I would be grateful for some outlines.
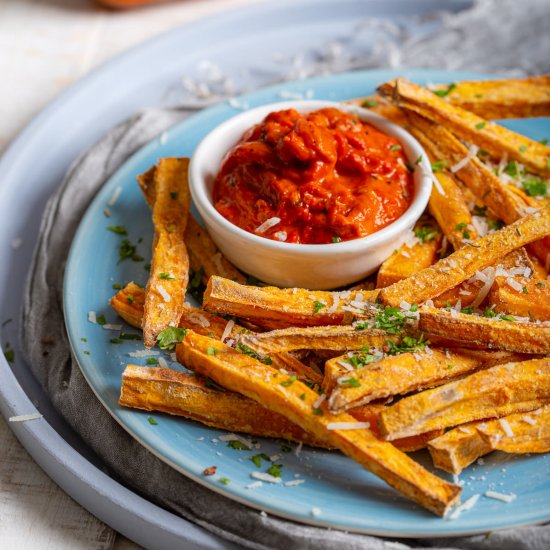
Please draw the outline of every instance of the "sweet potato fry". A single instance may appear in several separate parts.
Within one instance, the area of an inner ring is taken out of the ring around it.
[[[500,419],[481,423],[476,426],[477,431],[486,443],[490,445],[492,449],[516,454],[531,453],[542,453],[550,451],[550,405],[546,405],[527,414],[523,413],[516,413]]]
[[[370,363],[351,372],[347,371],[338,377],[337,385],[330,395],[328,403],[331,410],[341,412],[355,406],[366,404],[373,400],[412,392],[441,385],[482,368],[489,368],[497,364],[508,362],[518,358],[512,354],[479,354],[465,350],[440,350],[431,348],[413,353],[403,353],[396,356],[388,356]],[[353,360],[344,356],[326,362],[351,365]]]
[[[187,178],[188,159],[169,158],[160,160],[154,176],[155,194],[153,209],[153,221],[155,232],[150,274],[145,292],[145,300],[143,326],[144,342],[146,347],[151,347],[155,344],[157,336],[165,327],[177,325],[181,316],[188,279],[189,262],[184,240],[184,233],[187,222],[190,200]]]
[[[431,336],[449,337],[467,347],[473,344],[492,349],[498,349],[512,352],[536,354],[545,354],[550,353],[550,324],[544,324],[532,322],[520,322],[506,316],[489,318],[484,316],[472,315],[447,311],[435,308],[420,308],[419,330]]]
[[[368,429],[343,429],[347,424],[356,425],[355,419],[347,414],[331,415],[327,407],[316,393],[300,382],[281,378],[280,373],[250,357],[238,353],[216,341],[189,331],[182,343],[176,347],[178,360],[198,372],[213,379],[219,384],[227,388],[239,391],[275,412],[283,415],[312,435],[339,449],[403,494],[438,515],[443,515],[459,498],[460,488],[436,477],[390,444],[382,442]],[[209,355],[207,351],[211,347],[217,351]]]
[[[481,117],[488,119],[523,118],[550,116],[550,75],[543,75],[520,79],[511,79],[480,81],[463,81],[435,87],[441,93],[446,93],[445,100],[453,105],[474,113]]]
[[[364,299],[377,296],[377,292],[361,291],[346,291],[342,292],[312,291],[304,289],[281,289],[274,287],[258,287],[242,285],[220,277],[212,277],[209,281],[204,296],[203,307],[207,310],[247,319],[263,326],[273,327],[304,326],[319,326],[333,324],[339,324],[343,321],[345,312],[342,307],[360,296]]]
[[[379,417],[379,424],[382,435],[388,440],[409,436],[435,429],[445,428],[484,418],[502,417],[512,413],[532,410],[550,402],[550,359],[546,358],[505,364],[479,371],[465,378],[405,398],[384,410]]]
[[[142,328],[144,304],[145,302],[145,290],[134,282],[130,282],[122,289],[117,292],[110,300],[110,304],[114,311],[129,324],[134,327],[140,329]]]
[[[357,330],[351,326],[325,326],[318,327],[295,328],[279,329],[257,334],[246,334],[239,337],[239,342],[264,355],[302,349],[319,350],[339,350],[344,351],[360,349],[364,347],[382,348],[389,342],[399,343],[404,335],[388,335],[384,330],[374,329]]]
[[[425,88],[414,84],[403,78],[399,78],[392,82],[381,85],[377,90],[383,95],[391,98],[397,105],[416,112],[447,128],[466,142],[473,143],[490,152],[494,158],[500,158],[506,154],[509,158],[520,162],[537,174],[546,177],[550,175],[550,168],[547,160],[550,156],[550,148],[540,143],[484,119],[475,114],[450,104],[445,101]]]
[[[350,103],[369,110],[370,111],[380,115],[401,126],[406,126],[406,118],[401,109],[380,95],[374,95],[355,99],[348,101]]]
[[[224,340],[235,339],[247,329],[238,324],[230,322],[219,316],[184,304],[178,327],[189,328],[201,334],[220,340],[227,330]],[[133,283],[129,283],[126,287],[118,292],[111,300],[111,306],[123,319],[136,328],[141,328],[142,324],[144,299],[144,289]],[[306,365],[290,354],[282,353],[270,355],[270,360],[275,368],[289,371],[319,386],[322,382],[322,376],[312,368]]]
[[[483,439],[476,429],[476,427],[485,421],[479,420],[452,429],[440,436],[432,439],[427,443],[427,447],[435,467],[442,469],[450,473],[458,474],[464,469],[480,457],[492,451],[491,445]]]
[[[214,275],[224,277],[234,281],[245,283],[248,278],[231,264],[221,253],[207,232],[199,225],[190,213],[185,232],[185,243],[187,247],[189,256],[190,266],[194,272],[198,272],[202,270],[204,284],[206,284],[209,278]],[[154,180],[157,168],[153,166],[146,172],[138,176],[137,179],[146,201],[152,209],[155,201],[156,193],[154,184]]]
[[[494,306],[494,310],[499,313],[515,315],[521,317],[527,317],[534,320],[550,320],[550,282],[545,280],[535,279],[528,279],[524,277],[496,277],[488,297],[488,303]]]
[[[421,303],[438,295],[461,283],[475,274],[475,272],[496,263],[499,259],[516,249],[550,234],[550,207],[546,207],[533,214],[529,215],[498,231],[476,240],[471,245],[458,250],[446,258],[406,279],[398,282],[380,291],[379,298],[382,303],[392,306],[397,307],[404,301],[411,303]]]
[[[433,221],[425,218],[421,218],[414,228],[414,232],[417,239],[416,243],[409,245],[408,242],[383,262],[379,269],[377,277],[377,288],[382,288],[390,285],[400,280],[408,277],[420,270],[432,265],[438,260],[438,252],[441,247],[442,236],[440,232]]]
[[[144,367],[129,364],[122,374],[122,384],[119,402],[122,406],[151,411],[153,410],[189,418],[215,428],[258,436],[280,438],[296,441],[302,441],[310,445],[328,447],[320,440],[316,439],[285,417],[267,409],[255,401],[236,393],[215,388],[213,384],[209,386],[203,378],[169,369]]]

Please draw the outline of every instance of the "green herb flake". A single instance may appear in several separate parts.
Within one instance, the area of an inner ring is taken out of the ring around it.
[[[422,226],[414,229],[414,233],[417,238],[423,243],[431,241],[438,237],[439,233],[434,227],[427,225]]]
[[[519,171],[517,163],[515,161],[511,161],[506,164],[506,165],[503,170],[504,172],[505,173],[514,178],[515,178],[519,175]]]
[[[208,346],[207,349],[207,355],[213,356],[218,354],[219,350],[211,346]]]
[[[133,340],[137,341],[142,339],[142,335],[141,334],[133,333],[121,333],[120,336],[121,339],[126,340]]]
[[[232,448],[236,450],[242,450],[248,451],[252,450],[245,444],[238,440],[230,440],[227,442],[227,446]]]
[[[484,149],[480,149],[477,154],[479,156],[477,157],[488,156],[490,154],[489,151],[488,151]]]
[[[98,323],[101,327],[102,326],[106,324],[106,319],[104,315],[100,315],[96,317],[97,325]]]
[[[268,468],[267,473],[274,477],[279,478],[282,476],[281,468],[284,466],[281,464],[273,464]]]
[[[545,287],[546,289],[546,284],[543,283],[539,281],[537,283],[536,281],[536,286],[544,289]]]
[[[466,223],[460,223],[455,226],[455,230],[459,230],[460,231],[466,228],[468,224]]]
[[[431,165],[432,171],[435,173],[441,172],[448,166],[448,162],[444,160],[438,160],[440,161],[432,162]]]
[[[334,243],[338,243],[342,241],[341,237],[337,236],[333,236],[331,239],[331,242]]]
[[[489,307],[485,309],[483,313],[483,316],[487,318],[493,318],[497,316],[497,315],[492,308]]]
[[[170,350],[175,348],[176,344],[181,343],[187,332],[185,328],[173,327],[168,327],[162,331],[158,334],[157,341],[160,348],[166,350]]]
[[[522,293],[527,294],[529,294],[529,292],[527,288],[528,287],[523,286],[525,287],[522,287]]]
[[[143,261],[143,257],[137,254],[135,245],[132,245],[128,239],[123,239],[119,246],[119,260],[116,265],[127,259],[130,259],[135,262]]]
[[[160,273],[159,276],[161,279],[168,280],[175,280],[175,277],[167,273]]]
[[[465,239],[469,239],[471,238],[471,234],[466,230],[465,229],[462,233],[463,238]]]
[[[422,159],[422,155],[419,155],[419,156],[416,160],[414,164],[416,166],[417,166],[421,163]]]
[[[131,304],[134,302],[134,296],[132,295],[128,295],[127,297],[127,301],[130,305]]]
[[[515,322],[517,321],[517,319],[511,315],[505,314],[507,315],[500,315],[500,317],[499,318],[506,321]]]
[[[548,188],[546,183],[542,180],[535,178],[530,178],[522,181],[522,185],[525,191],[528,196],[545,196],[548,192]]]
[[[488,221],[488,225],[491,230],[499,230],[503,228],[504,226],[504,222],[500,220],[496,220],[490,219]]]
[[[287,453],[291,452],[292,451],[292,447],[289,444],[285,443],[281,443],[280,447],[282,452]]]
[[[306,398],[306,394],[304,393],[300,395],[300,398],[301,400],[305,400]]]
[[[86,355],[91,355],[90,351],[85,350],[83,353]]]
[[[402,149],[401,145],[393,145],[391,146],[390,146],[389,150],[392,151],[398,151]]]
[[[262,459],[266,461],[266,462],[270,462],[269,456],[268,456],[264,453],[260,453],[248,458],[250,459],[249,460],[253,462],[258,469],[262,466]]]
[[[396,344],[393,342],[388,341],[386,344],[388,351],[387,350],[388,355],[396,355],[407,352],[412,352],[424,350],[430,343],[430,341],[424,339],[424,335],[422,333],[418,338],[410,336],[405,336],[400,344]]]
[[[171,224],[165,227],[166,231],[170,233],[174,231],[176,229],[176,225],[175,224]]]
[[[372,99],[367,99],[362,103],[362,107],[369,108],[371,108],[377,106],[378,102],[376,100]]]
[[[262,356],[256,352],[248,346],[239,342],[235,349],[242,354],[247,355],[267,365],[271,365],[272,361],[271,357],[267,356],[266,357]]]
[[[157,359],[153,357],[149,357],[148,359],[147,357],[146,364],[149,365],[154,365],[158,364],[158,360]]]
[[[149,424],[154,425],[158,425],[158,422],[152,417],[148,417],[148,420]]]
[[[461,310],[461,313],[466,314],[473,314],[474,312],[474,308],[472,307],[466,307]]]
[[[4,355],[6,359],[9,363],[13,363],[15,360],[15,352],[12,347],[10,342],[6,340],[4,347]]]
[[[313,414],[319,416],[323,416],[324,413],[323,412],[320,408],[314,408],[313,410]]]
[[[115,282],[112,286],[112,288],[116,290],[119,290],[123,287],[120,284],[116,283]]]
[[[324,303],[319,301],[314,301],[314,308],[313,313],[315,314],[319,312],[322,309],[328,306]]]
[[[442,98],[445,97],[451,93],[457,87],[455,83],[451,83],[447,88],[433,91],[434,94]]]
[[[539,139],[539,143],[543,145],[548,145],[549,141],[549,140],[545,138],[540,140]]]
[[[407,323],[409,319],[409,317],[405,315],[401,309],[397,307],[385,306],[384,310],[380,311],[376,316],[372,328],[381,329],[390,334],[399,334]]]
[[[225,477],[222,477],[218,480],[220,484],[226,485],[230,484],[230,479]]]
[[[115,344],[122,344],[123,342],[123,340],[115,337],[110,339],[110,343]]]
[[[523,153],[527,151],[528,148],[527,145],[522,145],[519,147],[519,151]]]
[[[480,130],[482,130],[486,125],[486,123],[484,122],[480,122],[475,125],[475,129]]]
[[[450,370],[454,368],[454,366],[450,364],[448,364],[446,368],[448,369],[446,370]]]
[[[111,225],[107,227],[107,230],[119,235],[127,235],[128,233],[125,227],[121,225]]]
[[[82,342],[87,342],[88,341],[87,338],[83,337],[81,339]]]
[[[178,192],[172,191],[174,192],[170,192],[170,196],[173,200],[177,199],[178,195]]]
[[[150,271],[151,265],[150,263],[146,263],[145,265],[144,263],[144,268],[146,271]]]
[[[281,382],[280,385],[287,387],[291,386],[297,379],[297,376],[295,375],[291,375],[287,381],[285,381]]]
[[[361,387],[361,383],[356,379],[354,378],[351,378],[343,380],[340,381],[340,385],[358,388],[356,387]]]

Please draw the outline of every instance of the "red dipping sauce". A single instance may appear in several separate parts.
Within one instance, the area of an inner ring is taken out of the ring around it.
[[[318,111],[302,114],[292,109],[271,113],[263,121],[246,132],[241,140],[227,155],[215,180],[213,197],[215,207],[225,218],[246,231],[272,239],[293,243],[322,244],[351,240],[369,235],[395,221],[407,210],[413,199],[413,176],[406,163],[406,159],[398,141],[352,115],[334,108],[325,108]]]

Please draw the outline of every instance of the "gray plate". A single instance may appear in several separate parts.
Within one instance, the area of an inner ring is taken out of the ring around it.
[[[409,18],[445,8],[455,11],[470,6],[469,0],[387,0],[383,2],[375,0],[310,0],[299,2],[289,0],[232,11],[185,26],[146,43],[102,66],[63,93],[29,124],[4,154],[0,162],[0,248],[4,253],[0,266],[0,322],[15,319],[2,328],[2,343],[16,341],[25,276],[28,271],[45,202],[60,182],[72,161],[116,124],[138,110],[150,106],[163,106],[191,101],[182,82],[183,76],[200,81],[208,68],[201,60],[208,59],[220,66],[240,90],[253,89],[289,77],[305,75],[298,52],[318,69],[348,69],[359,64],[375,33],[359,26],[366,17],[386,17],[400,22],[414,33],[416,24]],[[0,355],[0,411],[5,418],[40,411],[44,419],[10,425],[16,436],[45,472],[72,497],[104,522],[144,547],[173,548],[186,541],[186,548],[229,548],[230,544],[140,497],[103,473],[101,462],[56,412],[15,345],[16,361],[11,365]],[[344,47],[347,58],[336,63],[328,43],[335,40]],[[14,239],[22,239],[22,247],[15,249],[10,245]]]

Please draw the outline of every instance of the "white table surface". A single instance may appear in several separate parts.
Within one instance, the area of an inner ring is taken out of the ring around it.
[[[0,87],[0,153],[26,124],[52,99],[65,88],[86,74],[89,70],[113,56],[154,35],[201,17],[245,4],[257,3],[263,0],[178,0],[140,9],[119,12],[100,8],[91,0],[0,0],[0,73],[3,77]],[[12,434],[4,420],[0,416],[0,548],[34,548],[59,550],[80,548],[125,550],[139,548],[90,514],[55,485],[34,462]]]

